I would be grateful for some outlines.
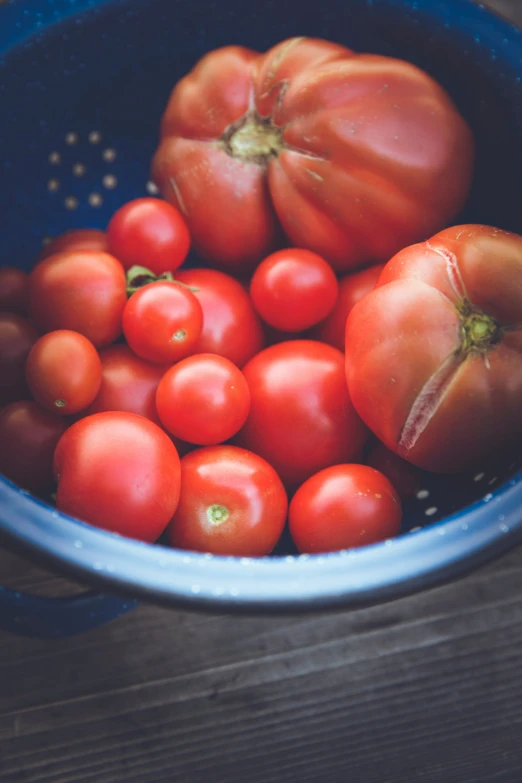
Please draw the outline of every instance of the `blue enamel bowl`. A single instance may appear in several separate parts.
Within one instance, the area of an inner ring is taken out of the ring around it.
[[[0,213],[1,261],[29,269],[45,238],[74,227],[105,227],[111,214],[125,201],[151,192],[147,168],[156,143],[159,120],[172,85],[209,49],[236,42],[262,51],[286,37],[301,35],[328,38],[355,49],[406,58],[428,71],[447,88],[475,132],[479,148],[474,190],[459,221],[485,223],[522,233],[522,35],[517,28],[469,0],[322,0],[317,6],[296,0],[266,0],[247,7],[241,0],[112,0],[5,0],[0,5]],[[284,540],[274,556],[260,560],[208,556],[138,543],[104,532],[67,517],[0,477],[0,535],[4,544],[76,578],[94,589],[74,598],[51,601],[0,588],[0,628],[51,638],[90,628],[130,608],[136,599],[192,607],[268,612],[347,608],[385,601],[450,580],[512,548],[522,540],[522,473],[516,460],[470,475],[456,477],[426,476],[420,493],[406,506],[403,532],[397,539],[366,548],[323,556],[298,556]]]

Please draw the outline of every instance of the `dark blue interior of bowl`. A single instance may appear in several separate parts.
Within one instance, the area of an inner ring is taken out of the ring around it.
[[[458,222],[481,222],[522,233],[522,36],[518,30],[467,0],[322,0],[319,6],[294,0],[267,0],[251,4],[234,0],[129,0],[106,3],[96,0],[39,0],[13,0],[0,7],[0,262],[30,269],[44,239],[73,227],[105,227],[113,211],[125,201],[150,192],[148,166],[156,143],[159,121],[172,85],[209,49],[233,43],[263,50],[288,36],[303,35],[328,38],[360,51],[378,52],[407,59],[426,69],[448,89],[475,133],[479,152],[472,196]],[[426,476],[423,492],[407,508],[404,532],[445,519],[476,501],[496,507],[499,497],[508,503],[511,516],[516,510],[511,492],[520,490],[519,478],[508,482],[520,465],[515,458],[499,464],[469,476],[449,478]],[[63,562],[94,573],[103,570],[91,566],[96,549],[102,553],[121,541],[98,531],[88,531],[94,552],[90,561],[78,559],[80,548],[63,550],[63,518],[26,497],[16,497],[16,516],[9,515],[17,491],[4,482],[0,486],[0,528]],[[477,506],[466,516],[451,552],[451,563],[468,561],[476,547],[493,551],[507,531],[520,535],[519,526],[506,523],[508,511],[492,517],[490,535],[471,541],[470,530]],[[448,572],[441,537],[420,544],[418,571],[394,572],[394,584],[418,581],[428,571]],[[135,558],[134,571],[120,581],[154,593],[152,573],[138,563],[145,548],[136,546],[128,555]],[[379,573],[349,589],[331,581],[331,565],[321,595],[373,592],[381,585]],[[162,587],[163,593],[186,595],[190,592],[185,582]],[[229,578],[233,580],[234,562],[226,560]],[[20,532],[24,514],[34,521]],[[489,517],[480,515],[480,525],[487,529]],[[289,554],[287,541],[278,551]],[[59,525],[62,545],[55,543]]]

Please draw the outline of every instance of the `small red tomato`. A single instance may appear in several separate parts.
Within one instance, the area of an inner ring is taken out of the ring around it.
[[[252,359],[243,369],[251,394],[250,410],[246,423],[237,437],[238,444],[262,456],[274,467],[286,485],[290,487],[297,486],[318,471],[328,466],[352,461],[358,458],[367,439],[368,431],[351,403],[344,375],[344,357],[340,351],[322,343],[305,340],[295,340],[269,347]]]
[[[289,506],[289,527],[294,542],[300,552],[313,554],[332,552],[372,544],[396,536],[400,530],[402,515],[401,505],[397,492],[385,476],[372,468],[362,465],[349,464],[329,467],[308,479],[296,492]]]
[[[62,511],[103,529],[146,542],[154,542],[165,529],[177,506],[180,487],[180,461],[175,447],[164,431],[147,419],[133,414],[121,412],[105,412],[86,417],[72,425],[59,441],[54,458],[54,471],[57,482],[57,507]]]
[[[126,345],[113,345],[101,350],[99,355],[101,360],[102,376],[101,386],[95,399],[85,412],[86,415],[109,411],[119,411],[132,413],[143,416],[160,425],[160,421],[156,411],[155,399],[157,387],[168,367],[149,362],[137,356]]]
[[[315,253],[302,249],[291,248],[278,251],[270,255],[259,264],[251,280],[250,292],[254,306],[261,317],[266,323],[277,329],[289,332],[297,332],[305,330],[320,322],[330,314],[336,303],[338,292],[338,282],[333,270],[323,258]]]
[[[109,254],[97,251],[72,250],[51,256],[40,263],[29,276],[29,312],[37,327],[46,332],[62,329],[77,331],[85,336],[97,347],[111,344],[121,333],[121,322],[123,310],[127,300],[125,273],[120,263]]]
[[[288,502],[285,490],[276,472],[266,461],[251,452],[232,446],[216,446],[197,449],[181,459],[181,493],[178,506],[168,529],[168,534],[173,547],[223,555],[250,556],[254,557],[268,555],[278,542],[285,524]]]
[[[359,272],[348,274],[339,281],[339,295],[333,311],[314,331],[314,338],[336,347],[344,353],[345,349],[345,343],[346,321],[355,304],[374,288],[384,265],[380,264],[370,267]]]
[[[80,251],[87,250],[109,252],[108,240],[106,232],[96,229],[75,229],[66,232],[54,238],[42,249],[38,260],[40,261],[52,255],[66,251]]]
[[[227,358],[239,367],[243,366],[248,360],[262,349],[264,344],[264,336],[261,323],[255,311],[247,291],[236,279],[219,271],[208,269],[182,270],[176,274],[176,279],[183,283],[196,289],[194,293],[201,305],[203,312],[203,326],[201,334],[191,353],[213,353]]]
[[[139,356],[151,362],[164,363],[172,363],[190,354],[201,333],[203,318],[201,306],[192,292],[187,288],[174,282],[159,281],[145,286],[132,295],[128,301],[123,314],[123,331],[130,348]]]
[[[25,363],[32,347],[38,338],[37,332],[27,320],[16,314],[8,312],[0,312],[0,387],[15,389],[25,387]]]
[[[156,198],[140,198],[125,204],[113,216],[108,227],[108,237],[110,250],[121,262],[127,270],[136,265],[147,268],[156,275],[175,270],[184,262],[190,247],[190,234],[186,223],[180,212],[173,206]]]
[[[245,422],[250,407],[250,394],[248,385],[242,372],[231,362],[223,357],[210,354],[200,354],[185,359],[168,370],[158,386],[156,401],[158,415],[165,429],[175,436],[188,442],[200,445],[216,445],[227,440],[236,434]]]
[[[366,463],[371,467],[379,471],[387,477],[403,500],[416,494],[421,488],[421,475],[419,470],[410,463],[404,460],[391,451],[382,443],[378,443],[372,450],[366,459]]]
[[[6,267],[0,268],[0,310],[12,312],[22,315],[27,315],[27,298],[28,276],[24,271],[15,267]]]
[[[102,368],[98,353],[91,342],[80,333],[67,330],[58,330],[44,335],[34,344],[28,356],[26,366],[26,378],[30,391],[37,402],[48,410],[61,415],[75,414],[87,408],[94,400],[100,387],[102,378]]]
[[[33,401],[16,401],[0,410],[0,472],[21,487],[31,492],[41,492],[51,489],[54,483],[53,474],[53,456],[57,444],[67,427],[66,421],[46,411]]]

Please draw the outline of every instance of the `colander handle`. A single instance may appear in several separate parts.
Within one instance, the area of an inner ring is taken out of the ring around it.
[[[90,591],[72,597],[54,598],[35,596],[0,586],[0,630],[17,635],[48,640],[69,637],[88,631],[114,619],[135,607],[137,602],[119,597],[101,594]]]

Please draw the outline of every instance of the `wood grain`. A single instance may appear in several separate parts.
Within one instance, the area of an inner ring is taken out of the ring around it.
[[[371,610],[291,618],[242,618],[174,612],[146,606],[88,635],[53,644],[0,635],[0,783],[263,783],[520,783],[522,776],[522,556],[521,550],[455,584]],[[1,582],[48,595],[63,595],[78,587],[3,552],[0,556]],[[522,4],[517,0],[501,0],[490,4],[522,23]]]

